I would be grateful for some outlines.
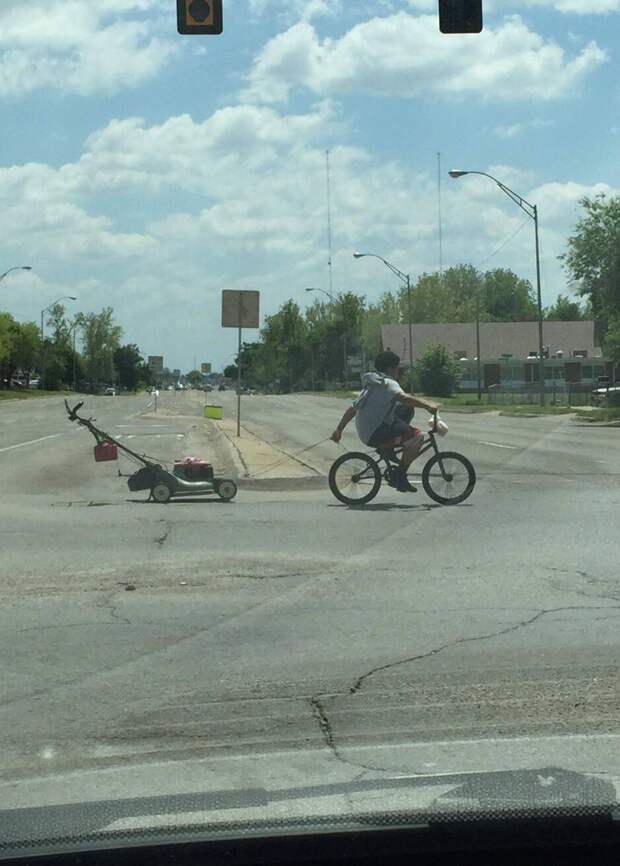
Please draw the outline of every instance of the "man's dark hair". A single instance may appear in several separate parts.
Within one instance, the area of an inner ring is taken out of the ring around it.
[[[375,360],[375,367],[377,371],[383,373],[390,369],[398,368],[400,364],[400,357],[390,350],[389,349],[378,354]]]

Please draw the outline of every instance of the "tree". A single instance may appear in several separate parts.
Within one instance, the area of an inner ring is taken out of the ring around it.
[[[83,331],[84,357],[87,377],[89,381],[91,391],[95,391],[98,385],[115,382],[114,353],[119,348],[122,331],[121,327],[114,323],[112,307],[107,307],[97,314],[89,314],[83,317]]]
[[[561,258],[570,276],[577,282],[580,294],[589,298],[594,316],[598,318],[612,318],[620,313],[620,195],[608,199],[603,193],[592,198],[584,197],[580,203],[586,213],[577,223],[574,234],[568,239],[568,250]]]
[[[186,375],[186,380],[194,387],[202,384],[203,378],[202,373],[198,370],[190,370]]]
[[[136,344],[126,344],[115,349],[113,355],[114,366],[116,371],[119,385],[130,391],[135,391],[143,380],[143,361],[141,352]]]
[[[0,312],[0,388],[10,388],[11,379],[14,373],[15,365],[13,358],[13,354],[18,324],[8,312]]]
[[[612,361],[617,365],[620,364],[620,317],[615,319],[610,323],[605,337],[603,343],[603,348],[605,357]]]
[[[591,312],[589,307],[589,303],[584,306],[580,301],[571,299],[561,294],[559,294],[554,304],[545,310],[545,318],[549,320],[564,321],[573,321],[586,319]]]
[[[435,396],[450,396],[458,384],[460,372],[458,366],[444,346],[437,345],[431,347],[417,359],[415,370],[418,386],[422,393]]]
[[[226,379],[237,380],[238,376],[238,367],[236,364],[232,364],[225,367],[223,372]]]
[[[41,348],[40,330],[38,325],[34,322],[25,322],[18,325],[14,338],[13,355],[16,367],[18,367],[26,377],[26,383],[29,384],[31,373],[40,354]]]
[[[498,268],[487,272],[483,275],[482,296],[482,308],[486,313],[491,321],[534,321],[537,317],[537,307],[533,289],[529,281],[520,278],[510,270]]]

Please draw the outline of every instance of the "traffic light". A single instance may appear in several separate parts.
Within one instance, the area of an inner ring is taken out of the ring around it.
[[[177,0],[177,15],[178,33],[185,35],[197,34],[220,35],[223,30],[222,0]]]
[[[439,0],[439,17],[440,31],[445,34],[462,33],[479,33],[483,30],[482,9],[482,0]]]

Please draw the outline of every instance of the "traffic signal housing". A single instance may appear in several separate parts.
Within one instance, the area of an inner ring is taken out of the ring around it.
[[[439,0],[439,21],[440,31],[445,34],[464,33],[480,33],[483,29],[482,6],[482,0]]]
[[[183,35],[220,35],[223,30],[223,21],[222,0],[177,0],[177,28],[179,33]]]

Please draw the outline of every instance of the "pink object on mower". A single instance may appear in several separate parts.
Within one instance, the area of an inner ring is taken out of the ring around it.
[[[94,448],[94,456],[96,462],[101,462],[117,460],[118,456],[117,444],[107,440],[103,441],[98,443]]]

